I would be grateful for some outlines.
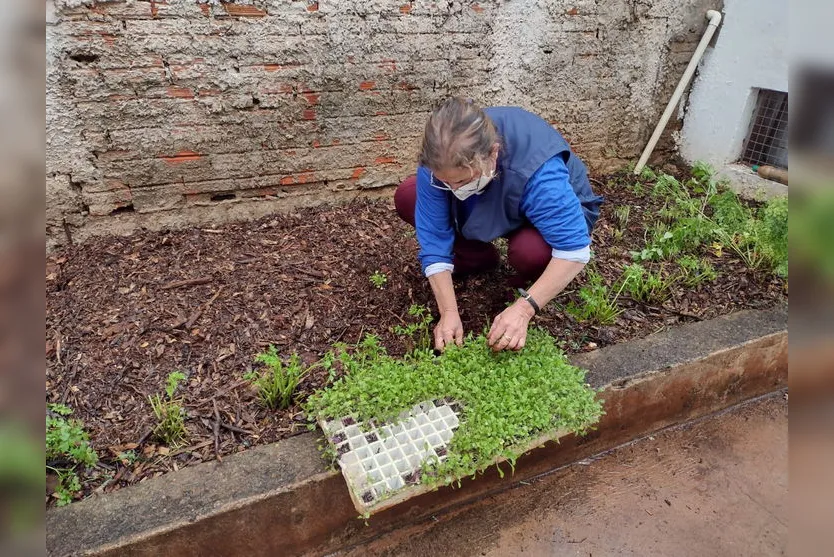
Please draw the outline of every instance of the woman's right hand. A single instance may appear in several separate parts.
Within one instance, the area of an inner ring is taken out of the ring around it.
[[[461,347],[463,340],[463,328],[459,313],[455,311],[447,311],[441,315],[439,323],[435,326],[434,330],[435,348],[440,351],[444,351],[445,347],[454,343]]]

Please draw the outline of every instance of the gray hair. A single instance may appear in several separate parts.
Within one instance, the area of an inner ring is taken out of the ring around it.
[[[435,171],[439,169],[484,167],[494,145],[500,142],[500,138],[493,123],[481,108],[471,100],[453,96],[445,101],[433,111],[426,125],[418,162],[422,166]]]

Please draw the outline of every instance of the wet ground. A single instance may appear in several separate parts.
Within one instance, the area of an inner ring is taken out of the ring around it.
[[[484,555],[492,557],[539,556],[672,555],[676,556],[749,555],[785,555],[787,543],[788,437],[788,416],[786,396],[779,393],[710,417],[648,437],[595,459],[570,466],[535,480],[517,484],[510,490],[434,517],[425,522],[391,533],[366,545],[341,553],[350,556],[455,556]]]

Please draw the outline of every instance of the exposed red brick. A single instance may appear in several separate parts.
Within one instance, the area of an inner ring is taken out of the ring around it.
[[[306,109],[302,111],[302,119],[307,120],[315,120],[317,116],[315,110],[310,109]]]
[[[152,17],[156,18],[158,15],[158,10],[157,3],[155,0],[151,0],[150,3],[150,8]]]
[[[303,174],[299,174],[296,178],[297,183],[301,184],[314,182],[315,180],[314,174],[310,173],[301,173]]]
[[[418,89],[418,87],[406,81],[400,81],[396,86],[397,88],[408,91]]]
[[[206,3],[200,3],[199,6],[204,15],[208,17],[211,13],[210,6]]]
[[[365,169],[364,167],[358,167],[356,168],[355,168],[351,176],[351,179],[359,179],[362,175],[364,173]]]
[[[321,143],[319,140],[315,140],[312,142],[312,146],[313,148],[317,148],[321,147]]]
[[[111,34],[101,32],[100,35],[106,44],[109,46],[114,44],[116,40],[116,36]]]
[[[303,95],[307,101],[309,105],[316,105],[318,104],[320,99],[320,95],[319,94],[311,93],[308,93]]]
[[[292,176],[288,176],[281,178],[280,183],[282,185],[293,185],[295,182],[295,178]]]
[[[339,145],[340,144],[340,140],[338,139],[334,139],[331,144],[333,146]]]
[[[308,4],[307,8],[306,8],[308,12],[315,12],[319,10],[319,2],[315,2]]]
[[[388,113],[384,111],[378,111],[373,114],[376,116],[380,116],[387,115]]]
[[[574,16],[578,14],[579,13],[577,8],[575,7],[572,8],[566,12],[566,15]]]
[[[391,59],[382,60],[378,66],[380,69],[387,70],[393,72],[397,71],[396,61]]]
[[[405,14],[410,13],[413,7],[411,3],[403,5],[402,4],[399,8],[400,12]]]
[[[265,11],[257,8],[251,5],[236,4],[230,3],[223,3],[223,6],[228,15],[235,17],[263,17],[267,15]]]
[[[300,67],[300,63],[278,64],[273,63],[263,64],[264,71],[272,72],[287,69],[292,69]]]
[[[362,90],[371,90],[375,88],[376,86],[376,82],[374,81],[364,81],[360,83],[359,88]]]
[[[390,139],[389,135],[385,133],[378,133],[373,136],[374,140],[378,141],[382,141]]]
[[[180,152],[173,156],[165,157],[160,157],[165,161],[170,164],[180,164],[184,162],[198,160],[203,156],[199,154],[191,151],[184,150]]]
[[[380,156],[382,157],[377,157],[375,160],[375,164],[381,165],[382,164],[393,164],[398,163],[396,159],[392,157],[388,157]]]
[[[194,90],[188,88],[172,86],[167,88],[168,95],[173,97],[180,98],[194,98]]]
[[[481,13],[485,11],[483,7],[476,3],[477,4],[473,4],[471,7],[472,10],[478,13]]]

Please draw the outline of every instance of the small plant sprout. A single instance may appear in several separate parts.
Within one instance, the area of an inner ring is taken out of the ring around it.
[[[252,370],[243,376],[257,387],[259,400],[266,407],[270,409],[284,409],[289,407],[293,401],[293,396],[300,382],[312,368],[304,368],[297,354],[293,354],[287,363],[283,363],[275,347],[270,345],[267,352],[259,354],[255,357],[255,361],[264,365],[264,369],[259,371]],[[332,365],[332,359],[328,360]]]
[[[379,271],[375,271],[369,278],[370,282],[378,289],[382,289],[386,285],[388,281],[388,276],[384,273]]]
[[[622,205],[614,208],[613,214],[615,225],[612,233],[615,240],[621,240],[628,226],[630,215],[630,206],[626,205]]]
[[[679,258],[678,262],[681,272],[680,274],[683,284],[689,287],[696,287],[706,282],[714,281],[717,277],[714,267],[705,259],[690,255]]]
[[[617,300],[622,290],[622,285],[614,296],[610,294],[608,286],[604,284],[602,276],[592,269],[588,269],[588,282],[579,289],[579,296],[583,303],[579,305],[572,302],[564,309],[580,321],[593,321],[602,325],[612,324],[623,310],[617,306]]]
[[[662,267],[658,272],[649,272],[641,264],[632,264],[625,268],[621,278],[622,288],[636,301],[650,303],[659,303],[664,301],[668,298],[670,289],[678,277],[672,276],[664,276]]]
[[[73,413],[70,408],[62,404],[49,404],[47,408],[46,423],[46,454],[47,468],[53,471],[58,477],[58,484],[53,495],[56,499],[58,507],[71,503],[76,493],[82,490],[78,473],[78,467],[90,467],[96,464],[99,458],[90,445],[89,435],[85,430],[80,420],[66,418]]]
[[[432,350],[431,339],[430,325],[433,320],[428,308],[422,305],[414,305],[409,308],[408,313],[411,317],[415,318],[415,322],[402,326],[396,326],[392,329],[394,333],[409,340],[411,347],[410,351],[414,349],[423,350]]]
[[[186,375],[179,371],[174,371],[167,376],[164,396],[157,394],[148,397],[156,420],[156,425],[153,432],[156,438],[170,446],[175,446],[186,438],[185,419],[185,411],[183,407],[181,398],[175,398],[175,394],[179,384],[186,379]]]

